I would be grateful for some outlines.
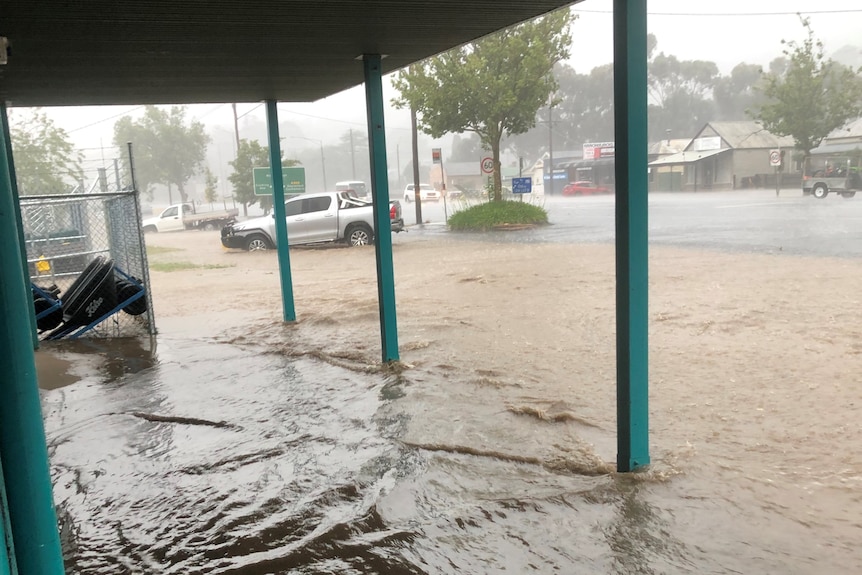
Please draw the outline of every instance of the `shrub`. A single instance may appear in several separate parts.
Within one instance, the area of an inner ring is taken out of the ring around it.
[[[449,218],[448,225],[453,231],[486,231],[491,229],[509,226],[534,225],[548,224],[547,212],[543,208],[518,201],[493,201],[480,204],[455,213]]]

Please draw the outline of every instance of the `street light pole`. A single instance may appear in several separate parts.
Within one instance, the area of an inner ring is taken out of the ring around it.
[[[325,160],[324,151],[322,141],[320,141],[320,148],[322,168],[323,182],[323,187],[324,191],[328,191],[326,179]]]

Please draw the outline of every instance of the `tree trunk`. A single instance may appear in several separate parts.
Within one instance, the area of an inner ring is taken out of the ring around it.
[[[493,175],[493,181],[494,201],[502,201],[502,196],[501,192],[502,184],[500,150],[501,132],[491,141],[492,155],[494,168]]]

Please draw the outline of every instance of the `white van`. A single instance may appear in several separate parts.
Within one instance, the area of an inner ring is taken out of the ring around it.
[[[358,198],[367,198],[369,195],[365,182],[361,181],[344,181],[335,183],[335,191],[353,191]]]

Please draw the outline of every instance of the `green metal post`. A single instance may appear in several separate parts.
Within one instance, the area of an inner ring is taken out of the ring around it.
[[[19,235],[10,176],[6,141],[3,137],[0,141],[0,275],[0,315],[4,319],[0,325],[0,372],[0,459],[3,468],[11,527],[18,569],[23,574],[55,575],[64,571],[55,511],[52,499],[52,488],[36,373],[29,309],[33,306],[22,268]],[[6,120],[0,115],[0,123]]]
[[[8,506],[3,479],[2,463],[0,465],[0,575],[17,575],[17,568],[15,563],[14,546],[11,537],[11,525],[8,513]]]
[[[365,54],[363,58],[366,95],[367,117],[370,146],[370,162],[374,219],[375,223],[375,240],[379,308],[382,349],[382,359],[384,363],[394,361],[399,359],[391,230],[389,215],[389,193],[387,169],[384,116],[384,102],[382,88],[381,55]]]
[[[647,0],[614,0],[614,89],[615,93],[616,257],[617,361],[617,422],[618,444],[617,466],[620,472],[633,471],[649,464],[648,371],[648,264],[647,67]]]
[[[8,166],[18,232],[21,251],[21,256],[24,273],[25,282],[29,290],[29,268],[27,262],[26,246],[23,229],[16,175],[15,172],[11,141],[11,136],[8,121],[6,103],[0,102],[0,124],[2,124],[3,132],[7,153]],[[34,307],[30,306],[29,310],[33,348],[38,350],[39,344],[39,340]]]
[[[270,161],[273,191],[273,210],[276,228],[277,253],[279,265],[282,294],[283,318],[285,322],[296,320],[296,316],[291,274],[286,217],[283,179],[277,109],[277,101],[267,99],[266,104]]]

